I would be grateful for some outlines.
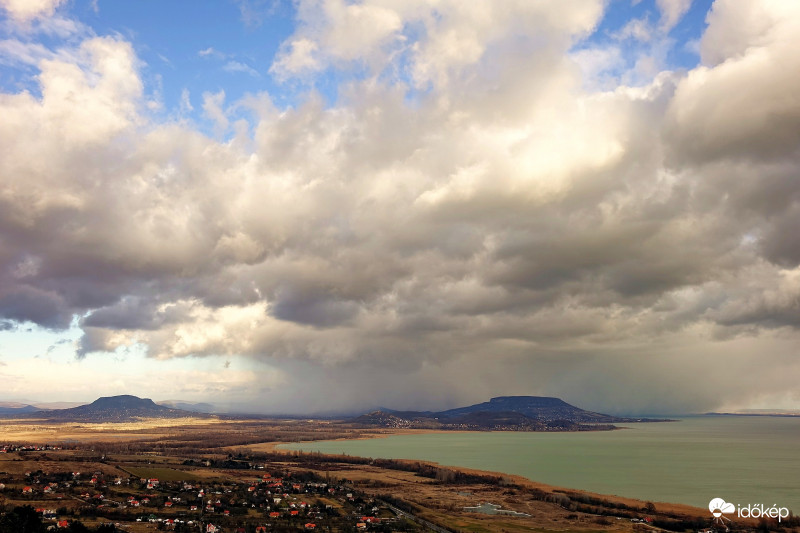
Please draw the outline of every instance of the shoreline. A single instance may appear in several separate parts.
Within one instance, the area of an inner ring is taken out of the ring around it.
[[[410,459],[392,459],[392,460],[408,464],[420,464],[433,466],[467,474],[498,477],[506,479],[525,488],[537,489],[549,493],[577,494],[630,506],[643,507],[649,502],[653,503],[659,512],[679,514],[693,517],[706,518],[709,514],[707,510],[689,505],[671,502],[644,500],[612,494],[599,493],[583,489],[558,486],[537,481],[521,475],[473,468],[456,465],[449,465],[434,461]],[[368,434],[350,438],[324,439],[328,442],[364,440],[390,437],[395,435],[418,434],[468,433],[486,433],[482,431],[471,431],[424,429],[397,429],[375,434]],[[230,449],[248,449],[253,451],[289,455],[296,453],[318,453],[325,456],[335,457],[340,454],[313,452],[304,452],[297,450],[287,450],[278,446],[295,444],[300,445],[322,441],[308,440],[307,441],[279,442],[267,442],[244,446],[231,446]],[[630,429],[621,426],[619,429]],[[354,455],[350,457],[361,457]]]

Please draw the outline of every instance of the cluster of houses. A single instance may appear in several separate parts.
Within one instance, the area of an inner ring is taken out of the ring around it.
[[[59,446],[48,445],[18,444],[5,444],[0,446],[0,453],[10,453],[24,451],[55,451],[63,449]]]
[[[335,522],[362,530],[370,529],[382,523],[382,519],[374,516],[378,509],[372,508],[372,515],[366,514],[360,498],[340,484],[294,478],[287,473],[280,477],[265,473],[244,481],[197,481],[189,474],[190,480],[168,481],[152,477],[123,477],[108,475],[100,471],[46,473],[41,471],[26,472],[22,480],[5,481],[15,485],[10,492],[20,495],[11,497],[19,503],[47,500],[59,501],[60,513],[49,507],[37,507],[43,518],[55,521],[55,528],[68,527],[67,517],[78,508],[94,510],[91,514],[119,522],[149,522],[157,524],[160,529],[174,529],[181,524],[192,526],[201,525],[207,533],[245,531],[241,526],[246,523],[253,525],[259,520],[256,531],[266,531],[270,524],[278,524],[311,531]]]

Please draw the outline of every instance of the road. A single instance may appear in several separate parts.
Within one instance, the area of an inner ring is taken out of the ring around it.
[[[382,500],[380,502],[385,505],[396,514],[401,517],[404,517],[438,533],[454,533],[450,530],[446,529],[431,522],[404,511]]]

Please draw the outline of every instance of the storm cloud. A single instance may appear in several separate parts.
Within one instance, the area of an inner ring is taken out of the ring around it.
[[[332,104],[311,89],[297,106],[279,107],[266,92],[228,103],[224,92],[206,95],[203,108],[218,127],[215,135],[183,119],[160,119],[149,111],[141,64],[132,45],[121,37],[85,35],[74,46],[42,55],[35,64],[38,90],[0,93],[0,322],[64,329],[76,322],[83,331],[77,357],[140,345],[153,360],[219,355],[255,359],[281,371],[282,381],[255,389],[251,408],[286,410],[353,409],[383,404],[403,408],[439,408],[507,393],[557,395],[585,407],[616,412],[682,412],[789,399],[795,402],[800,334],[800,67],[800,3],[715,1],[699,46],[702,64],[686,72],[660,69],[644,84],[596,88],[580,66],[573,48],[598,25],[605,2],[364,2],[299,1],[297,29],[263,73],[306,88],[327,71],[355,72]],[[686,10],[687,2],[662,2],[661,28],[670,29]],[[242,108],[255,117],[247,123],[235,115]],[[45,17],[58,2],[43,3]]]

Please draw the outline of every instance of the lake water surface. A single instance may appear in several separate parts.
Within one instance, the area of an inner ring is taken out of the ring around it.
[[[789,507],[796,515],[800,509],[800,418],[772,417],[697,416],[668,423],[624,424],[629,430],[563,433],[487,432],[457,432],[399,435],[376,439],[324,441],[283,445],[283,449],[310,451],[377,458],[400,458],[433,461],[445,465],[459,466],[520,475],[536,481],[559,486],[654,501],[682,503],[704,508],[712,498],[719,497],[739,505],[762,503],[767,506]]]

